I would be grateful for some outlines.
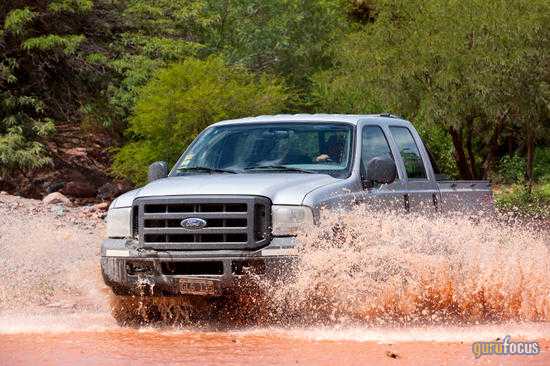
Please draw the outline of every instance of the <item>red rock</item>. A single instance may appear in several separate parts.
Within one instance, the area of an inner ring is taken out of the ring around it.
[[[108,209],[109,205],[109,203],[107,202],[102,202],[93,206],[95,210],[99,211],[103,211]]]
[[[67,197],[62,194],[58,192],[54,192],[49,194],[43,198],[42,202],[45,204],[57,204],[61,203],[62,204],[69,205],[72,203],[71,202]]]
[[[67,155],[74,156],[83,157],[87,156],[87,153],[86,148],[82,147],[75,147],[77,148],[72,148],[64,151],[65,154]]]

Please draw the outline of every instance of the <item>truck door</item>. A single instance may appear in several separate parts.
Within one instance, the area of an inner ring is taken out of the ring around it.
[[[377,209],[391,209],[401,211],[405,209],[406,182],[403,178],[399,168],[398,169],[399,175],[393,183],[387,184],[376,184],[373,186],[365,186],[361,195],[361,203],[365,203],[370,206],[371,205]],[[363,173],[366,173],[367,162],[374,157],[382,157],[389,158],[395,161],[387,136],[381,127],[377,125],[363,125],[361,133],[361,169]]]
[[[399,152],[406,176],[406,185],[407,193],[405,197],[405,209],[408,211],[430,213],[438,210],[440,201],[439,192],[431,167],[428,163],[427,154],[418,135],[412,132],[408,127],[400,126],[390,126],[389,129],[391,133]],[[424,150],[424,154],[420,153]]]

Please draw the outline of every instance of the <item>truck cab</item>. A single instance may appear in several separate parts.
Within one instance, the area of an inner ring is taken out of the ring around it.
[[[490,209],[492,201],[490,186],[486,181],[442,181],[436,173],[421,138],[410,122],[391,115],[331,115],[318,114],[265,116],[223,121],[206,128],[186,150],[170,170],[164,162],[152,163],[149,172],[149,183],[143,187],[126,193],[112,202],[107,217],[107,238],[103,241],[101,251],[101,267],[105,283],[118,295],[176,296],[181,295],[222,296],[250,269],[262,275],[273,275],[284,265],[290,265],[295,254],[296,234],[308,225],[322,225],[320,218],[322,209],[345,209],[360,205],[404,212],[449,212],[455,210],[476,211]]]

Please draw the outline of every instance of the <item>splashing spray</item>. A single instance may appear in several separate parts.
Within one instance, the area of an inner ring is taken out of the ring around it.
[[[474,220],[459,214],[432,217],[395,213],[389,214],[360,207],[349,213],[324,213],[321,226],[310,228],[298,236],[298,259],[292,274],[275,282],[261,282],[271,313],[287,318],[316,324],[337,323],[363,323],[393,325],[449,322],[457,324],[514,320],[550,321],[550,275],[549,236],[547,231],[528,229],[517,224],[481,218]]]

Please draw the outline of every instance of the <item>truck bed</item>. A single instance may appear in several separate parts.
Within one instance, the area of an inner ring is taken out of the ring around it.
[[[438,188],[441,195],[442,207],[447,211],[455,211],[466,212],[474,214],[479,213],[487,213],[493,211],[493,199],[490,182],[485,180],[443,180],[437,182]]]

